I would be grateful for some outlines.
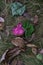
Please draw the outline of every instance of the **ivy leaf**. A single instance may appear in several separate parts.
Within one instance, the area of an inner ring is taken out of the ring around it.
[[[22,5],[22,4],[18,2],[15,2],[11,4],[12,15],[14,16],[15,15],[22,15],[24,12],[26,8],[25,9],[25,5]]]

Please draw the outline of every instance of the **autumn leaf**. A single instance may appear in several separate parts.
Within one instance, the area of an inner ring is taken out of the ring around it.
[[[25,46],[30,47],[38,47],[36,45],[32,44],[28,44]]]
[[[8,63],[10,63],[14,57],[15,57],[20,54],[21,50],[20,49],[16,47],[17,48],[14,48],[6,50],[2,56],[1,60],[0,58],[0,63],[4,61]]]
[[[13,49],[8,49],[10,50],[6,53],[5,60],[5,61],[10,63],[11,60],[15,57],[20,54],[21,50],[18,48],[11,48]]]
[[[38,51],[37,48],[32,48],[32,53],[36,55]]]
[[[33,23],[36,24],[38,23],[38,16],[36,15],[35,14]]]
[[[13,40],[11,41],[13,45],[20,47],[18,48],[22,48],[26,45],[24,43],[26,42],[22,39],[24,38],[16,37],[15,39],[11,39]]]

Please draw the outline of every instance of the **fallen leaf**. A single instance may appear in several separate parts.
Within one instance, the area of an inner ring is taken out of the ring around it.
[[[32,48],[32,53],[36,55],[37,53],[37,48]]]
[[[6,62],[11,63],[12,59],[18,55],[20,54],[21,50],[18,48],[11,48],[13,49],[8,49],[10,50],[6,53],[5,60]]]
[[[25,46],[29,47],[33,47],[37,48],[37,46],[33,44],[28,44]]]
[[[23,39],[24,38],[16,37],[15,39],[11,39],[13,40],[11,41],[13,45],[20,47],[18,48],[22,48],[26,45],[23,43],[25,43]]]
[[[6,53],[9,51],[7,49],[3,54],[0,60],[0,64],[3,60],[5,60]]]
[[[33,23],[36,24],[38,23],[38,16],[36,15],[35,14]]]

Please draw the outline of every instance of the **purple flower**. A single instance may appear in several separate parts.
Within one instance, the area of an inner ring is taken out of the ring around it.
[[[12,29],[12,31],[13,35],[20,36],[24,34],[24,28],[22,27],[22,23],[18,23],[17,26]]]
[[[0,22],[4,22],[4,18],[0,17]]]

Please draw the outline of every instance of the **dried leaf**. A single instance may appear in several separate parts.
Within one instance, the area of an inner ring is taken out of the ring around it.
[[[32,48],[33,55],[34,53],[36,56],[37,52],[37,48]]]
[[[11,48],[13,49],[8,49],[10,50],[6,53],[5,60],[5,61],[10,63],[14,57],[15,57],[20,54],[21,50],[18,48]]]
[[[33,44],[28,44],[25,46],[30,47],[36,47],[37,49],[37,46]]]
[[[13,45],[17,46],[21,48],[23,48],[25,46],[23,38],[17,37],[11,41]]]
[[[0,60],[0,64],[3,60],[5,60],[6,53],[9,51],[7,49],[3,54]]]
[[[34,17],[34,22],[32,23],[37,24],[38,22],[38,16],[36,14]]]

